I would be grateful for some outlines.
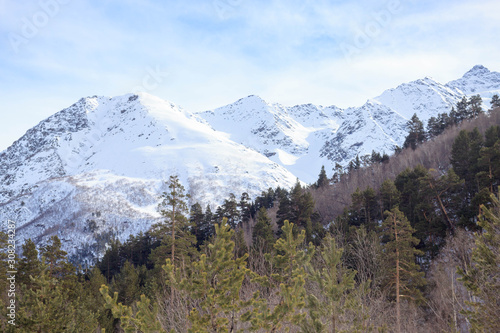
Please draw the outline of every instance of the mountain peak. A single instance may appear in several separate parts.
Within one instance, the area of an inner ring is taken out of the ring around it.
[[[474,76],[487,74],[488,73],[490,72],[488,68],[487,68],[482,65],[475,65],[474,67],[464,74],[464,77]]]

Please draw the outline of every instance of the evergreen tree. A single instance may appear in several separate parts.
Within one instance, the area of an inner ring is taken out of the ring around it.
[[[321,269],[310,268],[310,274],[311,280],[315,282],[319,288],[319,298],[312,293],[308,295],[309,318],[306,318],[302,324],[302,328],[303,332],[327,332],[327,328],[330,328],[329,332],[336,333],[340,317],[349,308],[355,308],[354,297],[355,279],[356,272],[343,266],[342,259],[343,249],[338,247],[333,236],[328,236],[323,241],[319,258],[321,265]]]
[[[466,119],[470,119],[470,116],[468,108],[468,102],[466,97],[465,96],[457,103],[456,107],[455,122],[457,124],[461,123],[462,121]]]
[[[31,278],[33,287],[29,288],[25,285],[22,285],[16,314],[16,331],[25,332],[94,332],[98,326],[96,316],[84,307],[81,298],[70,295],[82,293],[75,290],[70,290],[61,286],[64,281],[52,276],[49,265],[42,263],[41,266],[40,275]]]
[[[253,310],[245,315],[245,319],[251,323],[251,330],[257,330],[262,329],[267,332],[277,332],[285,325],[289,324],[298,325],[305,320],[305,313],[301,310],[305,307],[306,294],[305,285],[306,273],[305,268],[309,263],[315,251],[311,243],[307,249],[300,249],[306,237],[304,229],[295,237],[293,224],[285,220],[282,230],[282,237],[278,239],[274,245],[276,255],[267,254],[265,259],[272,262],[278,273],[273,273],[269,280],[261,279],[260,281],[264,286],[277,288],[278,304],[269,304],[270,300],[261,300],[261,302],[255,304]]]
[[[185,190],[177,176],[170,176],[168,187],[170,192],[164,192],[161,197],[162,200],[159,206],[160,213],[165,218],[164,222],[153,226],[154,233],[163,241],[161,242],[170,248],[170,256],[173,265],[185,256],[192,251],[191,245],[196,243],[195,237],[191,234],[190,225],[186,215],[188,211],[186,200],[190,196],[185,194]]]
[[[493,109],[499,107],[500,107],[500,98],[498,94],[494,94],[492,97],[491,102],[490,100],[491,108]]]
[[[500,293],[500,199],[491,194],[492,207],[482,206],[478,222],[483,230],[475,235],[476,246],[473,250],[472,255],[473,264],[472,268],[467,271],[459,270],[459,274],[463,276],[462,280],[467,288],[476,298],[470,305],[473,307],[465,312],[471,324],[471,332],[500,332],[500,322],[498,316],[500,312],[500,305],[499,301]]]
[[[425,284],[423,273],[419,271],[419,267],[415,262],[415,256],[423,254],[414,247],[420,242],[413,235],[415,230],[411,227],[409,222],[402,212],[397,207],[389,211],[385,211],[386,217],[381,227],[381,231],[386,241],[383,248],[386,262],[386,266],[389,272],[388,279],[386,286],[394,297],[396,302],[396,317],[397,321],[396,328],[398,333],[401,333],[401,315],[400,311],[401,303],[401,297],[410,300],[418,301],[422,298],[422,294],[418,288]]]
[[[52,236],[49,241],[49,243],[41,248],[40,255],[44,257],[49,266],[49,274],[53,277],[63,279],[70,275],[75,273],[75,268],[67,260],[67,253],[61,249],[62,245],[60,239],[56,236]]]
[[[482,103],[482,99],[480,95],[474,95],[470,97],[468,104],[468,106],[470,118],[474,118],[478,116],[483,113],[482,106],[481,108]]]
[[[399,205],[400,193],[396,187],[393,181],[387,179],[380,185],[380,193],[381,207],[382,211],[390,210],[398,205]]]
[[[156,304],[151,305],[151,301],[145,295],[141,295],[141,300],[136,302],[134,309],[131,307],[118,302],[118,293],[115,291],[113,298],[109,294],[109,289],[106,285],[102,285],[100,291],[105,301],[106,309],[110,309],[115,319],[120,319],[120,325],[125,333],[133,333],[137,332],[148,333],[156,333],[165,332],[157,318],[158,308]]]
[[[321,169],[318,179],[315,185],[316,188],[320,188],[325,186],[329,184],[329,182],[324,166],[322,166]]]
[[[232,193],[230,193],[229,198],[224,200],[224,202],[222,206],[222,218],[226,218],[229,226],[234,229],[236,229],[236,226],[239,224],[240,220],[240,215],[238,211],[238,204],[236,200],[236,196]]]
[[[266,209],[261,207],[257,214],[257,220],[255,225],[253,229],[252,238],[253,243],[254,247],[257,243],[259,246],[263,246],[269,250],[273,244],[275,240],[271,225],[271,220],[268,215]]]
[[[204,225],[205,221],[205,217],[203,213],[201,205],[198,203],[196,203],[191,206],[190,213],[190,218],[189,220],[192,227],[197,240],[196,244],[198,248],[206,239],[206,232],[207,226]]]
[[[119,299],[118,300],[126,305],[132,305],[135,300],[139,299],[141,293],[140,290],[140,279],[138,271],[129,261],[126,261],[121,270],[114,278],[112,284],[113,290],[117,291],[119,295]]]
[[[38,257],[38,252],[35,244],[31,239],[27,239],[22,246],[22,255],[19,261],[19,266],[18,273],[17,277],[20,284],[23,284],[30,288],[32,287],[32,281],[29,276],[35,277],[41,275],[41,263]]]
[[[420,120],[416,114],[414,114],[411,119],[407,122],[407,126],[409,130],[409,133],[405,140],[403,147],[407,148],[411,147],[415,151],[416,147],[425,141],[426,137],[423,124]]]
[[[250,197],[247,192],[243,192],[241,196],[240,200],[238,204],[238,208],[240,213],[240,219],[242,223],[248,223],[250,220],[252,216],[252,207]]]
[[[246,262],[248,255],[235,258],[234,253],[235,244],[232,238],[235,232],[228,225],[225,218],[221,224],[215,226],[216,236],[213,242],[209,246],[209,254],[202,254],[199,261],[193,262],[190,275],[182,279],[176,274],[173,266],[169,258],[163,267],[167,275],[167,284],[186,293],[199,305],[190,312],[189,319],[191,327],[187,332],[232,332],[238,330],[242,320],[240,314],[251,305],[252,301],[246,302],[240,298],[240,291],[244,280],[250,273]]]

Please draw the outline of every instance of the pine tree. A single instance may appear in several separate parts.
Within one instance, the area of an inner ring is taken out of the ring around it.
[[[407,126],[409,130],[409,133],[405,140],[403,147],[407,148],[411,147],[414,151],[417,146],[424,142],[426,140],[426,136],[423,124],[420,120],[416,114],[414,114],[411,119],[407,122]]]
[[[170,192],[164,192],[161,197],[162,201],[159,206],[160,213],[165,218],[164,222],[153,226],[154,233],[162,240],[162,243],[170,247],[170,256],[172,264],[182,260],[182,258],[190,253],[192,244],[196,243],[195,237],[191,234],[189,221],[186,216],[188,210],[186,200],[190,196],[185,194],[185,190],[177,176],[170,176],[168,187]]]
[[[21,286],[20,298],[18,302],[16,325],[19,332],[93,332],[96,330],[98,323],[95,315],[83,306],[82,297],[76,297],[71,294],[81,294],[81,290],[70,290],[62,285],[65,280],[60,280],[52,276],[49,265],[42,263],[40,276],[32,277],[31,289],[24,285]]]
[[[19,283],[25,285],[29,288],[31,288],[32,284],[31,276],[35,277],[40,275],[41,271],[41,263],[38,257],[38,252],[35,244],[31,239],[27,239],[22,246],[22,255],[19,261],[18,278]]]
[[[252,216],[252,212],[251,207],[252,206],[251,202],[250,197],[247,192],[243,192],[241,196],[240,200],[238,204],[238,208],[240,213],[240,219],[242,223],[248,223],[250,220]]]
[[[474,118],[478,116],[483,113],[482,106],[481,108],[482,103],[482,99],[480,95],[475,95],[471,96],[468,103],[468,107],[470,116],[470,118]]]
[[[468,109],[468,103],[467,99],[464,95],[463,98],[458,102],[457,103],[456,108],[455,123],[458,124],[462,122],[462,121],[466,119],[470,119],[470,115]]]
[[[191,206],[190,212],[190,216],[189,220],[190,224],[193,228],[194,233],[197,241],[196,244],[198,248],[207,239],[205,238],[206,226],[204,225],[205,217],[203,213],[201,205],[198,203],[196,203]]]
[[[222,206],[222,218],[226,218],[229,226],[234,229],[236,229],[236,226],[239,224],[240,220],[240,215],[238,211],[238,204],[236,200],[236,196],[232,193],[230,193],[229,198],[224,200],[224,202]]]
[[[471,303],[472,309],[465,311],[466,316],[469,318],[472,332],[496,332],[500,331],[500,322],[498,316],[500,312],[500,304],[498,301],[500,297],[500,199],[491,193],[491,207],[481,206],[481,213],[479,217],[478,223],[482,230],[475,235],[475,242],[476,246],[472,252],[473,267],[468,271],[458,269],[466,288],[477,298]]]
[[[354,293],[356,272],[343,266],[342,259],[343,249],[338,247],[333,236],[328,236],[323,241],[319,257],[322,269],[310,268],[310,279],[318,285],[320,298],[313,294],[309,294],[308,299],[309,318],[306,318],[302,324],[302,328],[303,332],[327,332],[327,328],[330,327],[329,332],[336,333],[340,318],[348,308],[355,308],[354,298],[353,300]]]
[[[381,204],[380,206],[382,211],[390,210],[399,204],[400,198],[400,193],[396,187],[393,181],[387,179],[380,185],[380,196]]]
[[[49,241],[49,243],[41,248],[40,255],[45,259],[49,266],[49,274],[53,277],[61,279],[64,279],[71,275],[75,273],[75,267],[67,261],[67,252],[63,251],[61,242],[58,236],[52,236]]]
[[[273,287],[277,287],[277,295],[279,298],[279,303],[275,305],[267,303],[270,301],[261,300],[255,304],[253,310],[245,314],[245,320],[249,321],[251,325],[251,330],[257,330],[262,329],[268,332],[279,332],[284,325],[299,325],[305,319],[305,313],[301,310],[305,307],[306,294],[305,285],[306,273],[305,269],[308,265],[315,251],[314,246],[310,243],[307,249],[300,249],[306,236],[304,230],[296,236],[294,236],[294,225],[285,220],[282,229],[282,237],[278,239],[274,245],[276,255],[267,254],[266,258],[276,268],[277,272],[272,274],[269,280],[265,279],[260,279],[260,283],[269,288]]]
[[[141,295],[141,300],[136,302],[134,309],[131,307],[118,302],[118,293],[115,291],[113,298],[109,294],[109,289],[106,285],[102,285],[100,291],[105,301],[105,305],[106,309],[110,309],[114,317],[115,318],[120,319],[120,325],[125,333],[134,333],[138,332],[147,333],[156,333],[165,332],[157,318],[158,308],[156,304],[151,304],[151,301],[145,295]]]
[[[209,244],[210,253],[201,255],[199,261],[193,262],[189,276],[182,278],[177,275],[169,258],[163,268],[167,276],[167,284],[189,295],[199,306],[193,308],[189,315],[191,327],[187,332],[230,332],[237,331],[242,322],[241,313],[252,304],[252,300],[246,301],[241,299],[240,291],[245,277],[250,274],[250,270],[246,267],[248,255],[235,258],[234,253],[235,243],[232,239],[235,231],[228,226],[225,218],[221,224],[215,226],[216,236],[213,242]]]
[[[389,272],[388,279],[386,286],[391,292],[395,299],[396,303],[396,317],[397,321],[396,328],[398,333],[401,333],[401,315],[400,311],[401,303],[401,296],[408,300],[419,301],[422,297],[421,293],[418,288],[425,284],[423,273],[419,271],[419,267],[415,262],[415,256],[423,254],[414,247],[420,242],[412,235],[416,231],[411,227],[409,221],[397,207],[385,212],[386,218],[381,227],[381,231],[386,241],[383,248],[386,262],[386,266]]]
[[[492,97],[491,102],[490,100],[491,108],[493,109],[499,107],[500,107],[500,98],[498,94],[494,94]]]

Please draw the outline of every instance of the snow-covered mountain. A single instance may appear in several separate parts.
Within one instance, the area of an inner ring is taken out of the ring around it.
[[[332,170],[336,163],[345,166],[358,155],[363,156],[373,151],[391,153],[396,145],[401,146],[407,134],[406,123],[415,112],[425,125],[429,118],[443,112],[447,112],[465,95],[480,94],[484,99],[484,110],[489,107],[489,100],[494,93],[500,92],[500,73],[491,71],[479,65],[471,69],[461,78],[444,85],[428,77],[400,85],[396,88],[387,90],[379,96],[369,100],[361,107],[342,109],[332,105],[327,107],[309,104],[288,107],[275,103],[269,103],[256,96],[248,96],[228,105],[199,113],[214,129],[227,133],[232,140],[258,151],[289,170],[303,181],[310,183],[315,181],[322,165],[328,170]]]
[[[432,116],[449,111],[464,95],[481,94],[487,109],[492,94],[500,92],[500,73],[490,71],[482,66],[476,66],[459,79],[443,84],[427,78],[403,84],[367,101],[363,106],[344,109],[309,104],[290,107],[267,102],[256,96],[249,96],[229,105],[195,114],[148,94],[85,98],[39,123],[0,155],[0,218],[16,221],[19,242],[32,237],[38,244],[56,233],[62,239],[65,250],[83,255],[100,253],[110,238],[115,236],[123,240],[131,234],[146,230],[160,218],[156,210],[159,194],[165,190],[165,182],[171,174],[177,174],[195,201],[203,205],[219,203],[231,193],[240,194],[247,191],[253,197],[269,187],[291,187],[297,178],[307,183],[314,182],[323,164],[329,174],[336,163],[345,166],[357,155],[364,156],[374,151],[390,153],[396,145],[402,145],[406,134],[406,122],[415,112],[424,123]]]
[[[38,124],[0,155],[0,216],[2,220],[11,219],[17,223],[18,239],[22,244],[24,239],[34,238],[38,243],[57,233],[67,249],[87,247],[85,251],[98,251],[113,234],[124,240],[130,234],[146,231],[159,217],[157,211],[158,197],[170,175],[178,175],[182,183],[188,188],[194,202],[217,204],[231,192],[238,194],[247,192],[253,197],[269,187],[292,186],[297,179],[292,173],[255,151],[232,141],[223,133],[215,131],[192,114],[156,97],[147,94],[129,95],[114,98],[92,97],[83,99]]]

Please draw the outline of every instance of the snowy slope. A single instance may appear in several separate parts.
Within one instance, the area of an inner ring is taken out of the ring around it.
[[[325,107],[309,104],[290,107],[269,103],[256,96],[248,96],[228,105],[198,114],[216,130],[227,133],[230,139],[258,151],[286,168],[306,183],[313,183],[317,178],[320,169],[323,164],[330,175],[336,162],[345,167],[357,155],[362,156],[369,155],[373,151],[391,153],[397,144],[401,147],[407,134],[406,123],[415,112],[425,125],[429,118],[443,112],[448,112],[464,95],[479,94],[483,97],[484,109],[488,109],[490,97],[495,93],[500,92],[500,73],[490,71],[483,66],[477,65],[461,78],[446,84],[442,84],[428,77],[403,84],[395,88],[387,90],[379,96],[369,100],[362,107],[342,109],[334,106]]]
[[[95,245],[95,239],[116,235],[122,240],[130,234],[145,231],[159,217],[156,211],[159,194],[165,190],[164,183],[170,175],[176,174],[191,193],[193,202],[218,204],[232,192],[238,195],[246,191],[253,197],[269,187],[292,186],[296,179],[290,172],[253,150],[229,140],[225,134],[214,130],[194,116],[170,103],[146,94],[121,96],[113,98],[99,97],[86,98],[49,118],[33,128],[1,154],[0,218],[16,220],[21,243],[29,237],[42,241],[53,234],[58,234],[69,248],[73,244]],[[90,220],[98,224],[89,228]]]
[[[291,187],[297,178],[309,184],[315,181],[322,165],[330,176],[336,163],[345,166],[358,155],[362,157],[374,151],[391,153],[396,145],[402,145],[407,134],[406,123],[415,112],[424,123],[432,116],[448,111],[465,95],[480,94],[487,110],[489,98],[500,91],[500,74],[477,65],[460,78],[444,85],[429,78],[413,81],[388,90],[359,107],[343,109],[334,106],[300,105],[290,107],[267,102],[256,96],[250,96],[216,109],[194,114],[149,94],[85,98],[39,123],[0,155],[0,218],[16,220],[20,244],[30,236],[40,244],[56,233],[62,239],[66,250],[83,258],[102,252],[111,237],[126,238],[131,234],[146,230],[160,217],[156,211],[159,194],[166,189],[164,182],[175,173],[191,194],[193,203],[197,201],[203,205],[220,203],[231,192],[237,195],[247,192],[253,197],[269,187]]]

